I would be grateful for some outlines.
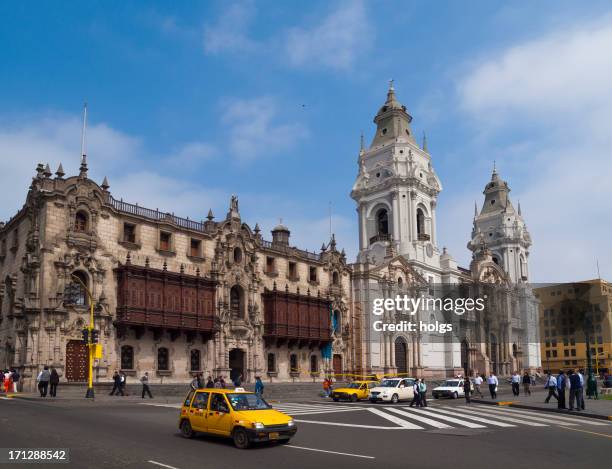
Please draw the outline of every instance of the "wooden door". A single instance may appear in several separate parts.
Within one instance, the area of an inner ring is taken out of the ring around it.
[[[67,343],[66,350],[66,380],[74,382],[83,382],[87,381],[88,375],[88,358],[87,347],[81,340],[72,340]]]
[[[407,373],[407,345],[404,339],[399,336],[395,341],[395,361],[397,372],[400,376],[405,376]]]
[[[341,379],[342,367],[342,356],[338,354],[334,354],[333,357],[333,368],[336,380]]]

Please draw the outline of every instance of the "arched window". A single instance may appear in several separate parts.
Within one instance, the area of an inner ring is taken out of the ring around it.
[[[403,286],[403,281],[402,277],[398,277],[397,284],[398,282],[398,287],[401,289]]]
[[[242,252],[240,248],[241,247],[235,247],[233,251],[233,259],[234,263],[240,263],[242,260]]]
[[[86,212],[82,211],[78,211],[75,216],[75,221],[74,228],[76,232],[87,232],[88,217]]]
[[[78,279],[71,277],[71,281],[78,286],[78,294],[76,295],[74,301],[76,302],[73,304],[80,306],[86,306],[89,304],[89,300],[87,292],[85,286],[88,286],[89,282],[88,275],[84,272],[79,270],[72,273],[73,276],[78,278]]]
[[[417,226],[417,236],[421,236],[425,234],[425,215],[422,209],[418,207],[417,212],[416,218]]]
[[[276,358],[274,353],[268,353],[267,358],[267,371],[270,372],[276,372]]]
[[[335,310],[333,313],[332,322],[333,320],[332,327],[334,331],[335,332],[339,332],[341,329],[341,315],[339,311]]]
[[[500,262],[498,257],[496,256],[492,256],[492,259],[495,264],[500,265]]]
[[[332,275],[332,284],[336,286],[337,285],[339,284],[339,273],[334,271]]]
[[[310,360],[310,372],[312,373],[316,373],[319,371],[318,364],[318,357],[315,355],[311,355]]]
[[[161,371],[165,371],[169,370],[169,352],[167,348],[162,347],[158,349],[157,354],[157,369]]]
[[[190,370],[193,371],[200,371],[201,369],[201,354],[200,350],[196,349],[192,349],[190,353]]]
[[[128,345],[121,346],[121,370],[130,370],[134,369],[134,354],[133,347]]]
[[[386,209],[380,209],[377,213],[376,217],[377,225],[377,231],[379,235],[385,235],[389,234],[388,214]]]
[[[297,372],[299,371],[298,366],[298,359],[297,354],[291,354],[290,357],[290,372]]]
[[[520,257],[520,267],[521,277],[523,280],[527,280],[527,266],[525,258],[522,254]]]
[[[231,288],[230,293],[230,313],[233,318],[244,318],[243,309],[243,291],[241,287],[236,285]]]

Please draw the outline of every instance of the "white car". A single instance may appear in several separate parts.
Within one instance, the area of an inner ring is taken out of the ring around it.
[[[464,397],[464,378],[456,378],[447,380],[440,386],[433,389],[432,394],[434,398],[449,397],[455,399],[459,397]]]
[[[379,401],[396,403],[402,400],[409,400],[413,398],[414,394],[413,386],[414,386],[415,379],[411,378],[388,378],[382,380],[378,386],[371,389],[369,393],[369,398],[370,402],[374,403]]]

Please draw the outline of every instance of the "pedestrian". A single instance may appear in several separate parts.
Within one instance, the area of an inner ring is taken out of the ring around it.
[[[120,376],[120,392],[122,396],[126,396],[128,395],[126,387],[127,381],[127,377],[125,373],[121,371]]]
[[[196,374],[193,378],[190,384],[191,389],[194,391],[198,389],[199,387],[198,379],[198,375]]]
[[[586,384],[584,376],[584,371],[585,370],[582,369],[578,370],[578,375],[580,379],[581,386],[579,391],[580,399],[580,403],[579,407],[583,410],[585,410],[584,395],[584,388]]]
[[[517,371],[516,371],[512,374],[511,379],[512,391],[514,396],[518,397],[520,394],[520,386],[521,378]]]
[[[414,380],[413,389],[413,398],[410,404],[410,407],[413,407],[416,403],[416,407],[420,407],[420,394],[419,379]]]
[[[21,379],[19,372],[14,368],[11,369],[12,374],[13,388],[13,392],[16,393],[20,391],[20,385],[19,387],[20,377]]]
[[[466,403],[468,406],[471,402],[471,397],[470,395],[472,391],[471,386],[471,382],[469,378],[464,379],[464,392]]]
[[[567,377],[562,369],[561,369],[556,379],[558,384],[556,384],[557,388],[558,398],[558,409],[566,409],[566,392]]]
[[[214,382],[211,376],[209,374],[209,377],[207,379],[206,388],[214,388]]]
[[[8,393],[12,392],[12,374],[11,372],[8,368],[4,373],[4,388],[6,393]]]
[[[0,369],[0,392],[5,392],[4,383],[4,370]]]
[[[586,393],[589,399],[593,398],[597,400],[598,399],[597,382],[595,375],[591,372],[587,381],[587,389]]]
[[[118,371],[116,370],[115,369],[113,376],[113,387],[109,395],[113,396],[122,392],[121,389],[121,377]]]
[[[549,402],[551,397],[555,397],[555,398],[558,402],[559,398],[557,394],[557,381],[550,371],[547,371],[548,375],[547,380],[545,385],[545,389],[548,389],[548,395],[546,399],[545,398],[545,403]]]
[[[141,377],[140,381],[142,384],[142,399],[145,399],[145,393],[147,393],[150,399],[154,398],[153,397],[149,387],[149,379],[148,372],[145,372],[143,376]]]
[[[477,392],[482,399],[484,397],[481,390],[481,386],[483,383],[483,378],[479,375],[481,374],[477,373],[475,378],[474,379],[474,394]]]
[[[221,388],[225,389],[226,387],[226,383],[224,379],[224,376],[221,376],[219,381],[221,386]]]
[[[37,376],[38,387],[41,397],[46,397],[48,392],[48,388],[51,374],[47,365],[45,365],[42,371]]]
[[[526,370],[522,378],[522,382],[524,391],[524,394],[531,396],[531,390],[530,392],[531,382],[531,378],[528,372]]]
[[[322,386],[324,391],[325,397],[329,397],[330,395],[330,382],[328,378],[324,378]]]
[[[255,380],[255,392],[259,397],[263,397],[264,385],[260,377],[256,375]]]
[[[427,387],[424,379],[421,379],[419,385],[419,398],[420,402],[419,403],[420,407],[427,407],[427,402],[426,397]]]
[[[582,407],[581,406],[580,398],[582,391],[582,386],[579,374],[570,369],[569,374],[570,387],[569,406],[570,406],[569,410],[572,411],[574,410],[574,403],[576,400],[576,410],[580,411]]]
[[[213,387],[219,389],[222,387],[220,378],[218,377],[216,377],[214,381],[214,383]]]
[[[50,374],[50,378],[49,382],[50,384],[50,396],[52,397],[56,397],[57,393],[57,387],[59,383],[59,375],[56,369],[55,368],[51,368]]]
[[[492,399],[496,399],[497,395],[498,379],[492,371],[487,379],[487,381],[490,393]]]
[[[238,374],[234,381],[234,386],[236,387],[240,387],[242,383],[242,374]]]

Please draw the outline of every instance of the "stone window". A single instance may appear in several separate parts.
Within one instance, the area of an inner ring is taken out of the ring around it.
[[[418,207],[417,212],[416,220],[417,222],[417,235],[419,239],[425,235],[425,215],[422,209]]]
[[[312,266],[310,267],[309,268],[309,281],[312,282],[317,282],[317,268]]]
[[[192,349],[190,353],[190,369],[192,372],[197,371],[201,371],[201,354],[200,350],[196,349]]]
[[[239,248],[241,247],[235,247],[233,250],[233,262],[236,263],[241,263],[242,261],[242,250]]]
[[[270,372],[276,372],[276,357],[274,353],[268,353],[267,358],[267,371]]]
[[[128,345],[121,346],[121,370],[130,370],[134,369],[134,352],[133,347]]]
[[[291,280],[298,280],[297,271],[297,266],[295,262],[289,262],[288,265],[288,278]]]
[[[243,292],[241,287],[235,284],[230,291],[230,313],[232,318],[244,318],[243,309]]]
[[[335,286],[339,285],[339,273],[334,271],[332,275],[332,284]]]
[[[266,259],[266,273],[271,274],[275,274],[276,272],[275,259],[274,257],[267,256]]]
[[[133,224],[128,223],[124,223],[123,230],[123,241],[129,243],[135,244],[136,242],[136,226]]]
[[[310,360],[310,372],[312,373],[316,373],[319,371],[318,364],[318,359],[316,355],[311,355]]]
[[[299,372],[298,363],[298,359],[297,354],[294,354],[294,353],[290,355],[290,372]]]
[[[162,347],[158,349],[157,354],[157,370],[164,371],[168,371],[169,369],[169,352],[167,348],[163,347]]]
[[[377,231],[379,235],[385,235],[389,234],[388,213],[386,209],[380,209],[377,213],[376,217],[377,225]]]
[[[201,257],[202,254],[201,249],[201,241],[197,239],[192,238],[190,241],[190,256],[193,257]]]
[[[77,232],[87,232],[88,217],[86,212],[82,211],[78,211],[75,216],[75,220],[74,229]]]
[[[159,249],[162,251],[171,251],[171,233],[165,232],[161,231],[163,232],[160,232],[159,241]]]
[[[72,280],[79,288],[78,294],[75,299],[75,305],[82,306],[87,306],[89,302],[87,291],[85,287],[89,283],[87,274],[82,271],[75,271],[72,275],[80,280],[72,278]]]

